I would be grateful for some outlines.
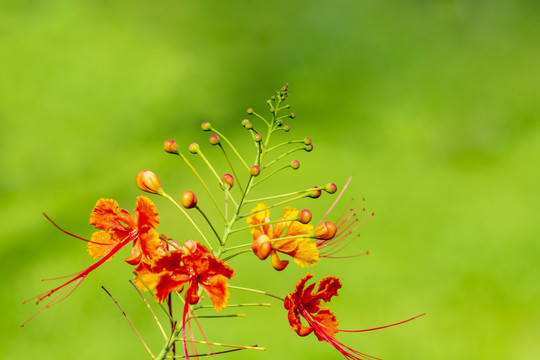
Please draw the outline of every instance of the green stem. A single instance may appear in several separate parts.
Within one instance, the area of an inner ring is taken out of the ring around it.
[[[235,153],[240,160],[244,165],[249,172],[250,168],[236,149],[228,139],[222,134],[218,131],[212,127],[211,126],[210,130],[215,133],[228,144]]]
[[[266,292],[265,291],[248,288],[243,287],[231,286],[229,284],[229,288],[247,291],[265,295],[268,296],[284,301],[284,298],[281,297],[277,295]]]
[[[191,170],[196,176],[207,192],[212,200],[216,208],[219,212],[225,222],[227,221],[217,202],[207,186],[201,177],[195,169],[187,159],[182,153],[178,151],[177,153],[188,166]]]
[[[183,207],[178,204],[172,197],[165,193],[164,192],[162,196],[166,198],[172,202],[188,219],[196,229],[208,245],[211,250],[212,250],[212,246],[208,240],[204,235],[200,229],[193,220],[183,208]]]

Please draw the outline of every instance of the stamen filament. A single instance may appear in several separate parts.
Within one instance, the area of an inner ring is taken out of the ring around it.
[[[145,303],[147,307],[148,308],[161,331],[163,336],[166,341],[168,338],[160,322],[152,308],[140,290],[132,280],[129,280],[130,283],[135,289],[139,294]]]
[[[149,348],[136,328],[123,309],[120,305],[116,300],[104,286],[100,286],[109,296],[114,302],[122,313],[133,329],[152,358],[153,360],[155,357]]]

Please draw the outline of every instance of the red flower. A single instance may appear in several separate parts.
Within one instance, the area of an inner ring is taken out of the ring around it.
[[[142,280],[137,279],[137,285],[146,290],[145,284],[152,289],[155,289],[154,297],[160,304],[173,291],[181,292],[187,285],[182,321],[182,327],[185,358],[189,358],[186,339],[186,324],[189,317],[189,305],[197,304],[200,300],[199,287],[203,289],[212,302],[215,310],[220,311],[227,306],[229,295],[227,280],[234,276],[234,272],[225,262],[218,259],[204,246],[193,240],[187,240],[181,250],[173,250],[150,264],[142,261],[135,269]]]
[[[63,232],[88,242],[88,252],[94,258],[103,257],[89,267],[79,272],[67,282],[49,291],[34,297],[38,303],[62,289],[61,293],[48,303],[45,309],[61,301],[71,294],[90,272],[112,258],[114,254],[127,244],[134,242],[131,256],[125,259],[129,264],[138,264],[143,258],[150,259],[160,254],[165,253],[164,248],[165,243],[160,240],[156,229],[159,223],[159,216],[155,206],[151,200],[143,196],[138,196],[134,219],[128,211],[119,208],[118,203],[114,200],[101,198],[96,204],[90,216],[90,224],[100,231],[94,233],[89,241],[64,231]]]
[[[288,311],[288,317],[292,330],[296,331],[299,336],[306,336],[313,332],[317,337],[319,341],[325,341],[329,343],[348,359],[378,359],[348,347],[337,340],[334,336],[339,332],[359,332],[375,330],[397,325],[414,319],[425,314],[423,314],[401,322],[372,329],[356,330],[342,330],[337,328],[338,323],[334,315],[327,306],[323,308],[322,302],[329,302],[333,296],[337,296],[337,290],[341,288],[341,283],[337,277],[325,277],[320,282],[316,292],[313,292],[316,284],[314,283],[305,288],[306,282],[314,276],[308,273],[304,278],[298,281],[294,292],[286,296],[283,304]],[[304,318],[308,325],[302,325],[301,318]]]
[[[182,250],[173,250],[156,260],[151,264],[143,262],[135,269],[141,278],[151,289],[155,289],[155,298],[160,303],[173,291],[181,292],[187,284],[185,298],[187,304],[196,304],[200,299],[198,292],[200,286],[211,300],[216,311],[222,310],[228,304],[229,293],[227,280],[234,276],[234,272],[225,262],[218,259],[204,246],[193,240],[187,240]],[[138,282],[139,287],[144,288],[144,285]]]
[[[97,203],[92,212],[90,218],[90,224],[95,226],[95,228],[101,230],[93,234],[91,240],[88,245],[88,252],[94,258],[108,255],[115,246],[120,243],[134,242],[131,256],[124,260],[132,265],[138,264],[143,258],[147,260],[154,258],[165,253],[163,250],[165,243],[160,240],[159,235],[156,229],[159,223],[159,215],[153,201],[144,196],[138,196],[137,201],[134,219],[129,212],[123,209],[119,209],[118,203],[114,200],[110,199],[100,199]]]

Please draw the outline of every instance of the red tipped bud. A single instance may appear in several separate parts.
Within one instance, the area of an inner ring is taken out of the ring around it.
[[[136,176],[136,183],[139,188],[144,191],[155,194],[163,194],[163,189],[162,189],[160,180],[156,174],[150,171],[146,170],[141,170]]]
[[[241,123],[241,124],[244,128],[248,122],[249,124],[249,120],[247,119],[243,119]]]
[[[337,186],[333,183],[329,183],[325,186],[324,190],[330,194],[334,194],[337,190]]]
[[[186,240],[183,247],[182,246],[182,251],[185,255],[189,255],[193,253],[194,253],[198,246],[196,241],[192,240]]]
[[[297,170],[300,166],[300,162],[297,160],[293,160],[290,165],[292,169]]]
[[[298,217],[298,221],[303,224],[309,224],[312,218],[312,214],[309,210],[305,209],[304,209],[300,211]]]
[[[196,154],[199,153],[200,149],[199,145],[196,143],[194,142],[190,144],[188,148],[189,150],[192,154]]]
[[[260,134],[256,134],[254,135],[254,139],[257,143],[258,142],[262,141],[262,135]]]
[[[210,136],[209,139],[210,144],[215,145],[219,144],[220,142],[219,136],[214,134]]]
[[[321,193],[321,190],[318,189],[318,187],[314,187],[312,191],[310,192],[308,196],[312,198],[316,198],[320,197]]]
[[[252,108],[248,108],[247,110],[247,114],[250,115],[251,115],[255,112],[254,111]]]
[[[314,233],[315,238],[319,239],[320,240],[329,240],[333,238],[336,234],[337,230],[337,228],[335,224],[331,222],[326,222],[324,223],[319,225],[315,228]]]
[[[275,108],[271,107],[273,108],[269,108],[271,109],[269,110],[271,113],[275,113]]]
[[[201,125],[201,129],[205,131],[209,131],[211,128],[211,124],[208,122],[203,122]]]
[[[307,145],[304,147],[304,149],[306,152],[311,152],[313,149],[313,145],[311,144]]]
[[[312,142],[311,138],[307,137],[305,138],[304,139],[304,143],[305,145],[309,145],[313,143]]]
[[[281,119],[277,119],[276,122],[277,126],[280,127],[283,125],[283,120]]]
[[[173,140],[169,140],[171,139],[167,140],[166,140],[163,145],[165,151],[172,154],[178,154],[178,148],[179,150],[177,143]]]
[[[269,256],[272,250],[272,246],[270,240],[268,236],[263,234],[264,235],[261,235],[256,239],[252,242],[252,249],[255,254],[259,259],[264,260]]]
[[[283,128],[283,129],[285,132],[289,132],[290,130],[290,126],[289,125],[285,125]]]
[[[223,187],[229,190],[233,187],[234,183],[234,179],[232,175],[230,174],[224,174],[221,179],[222,183],[223,183]]]
[[[193,192],[191,191],[186,191],[182,194],[181,201],[181,202],[184,208],[189,209],[194,208],[197,204],[197,198]]]
[[[289,116],[289,118],[294,119],[295,117],[295,113],[291,113]]]
[[[256,165],[253,165],[250,170],[251,175],[255,177],[259,175],[260,173],[260,167]]]
[[[246,123],[244,127],[248,130],[252,129],[253,127],[253,126],[251,122],[247,122],[249,123]]]

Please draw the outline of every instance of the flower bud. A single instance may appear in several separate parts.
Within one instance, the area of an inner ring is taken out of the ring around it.
[[[321,193],[321,190],[318,189],[318,187],[314,187],[312,191],[310,192],[308,196],[315,199],[316,198],[320,197]]]
[[[222,184],[223,182],[223,187],[228,190],[229,190],[233,187],[234,183],[234,179],[232,175],[230,174],[224,174],[221,179]]]
[[[246,123],[244,127],[248,130],[252,129],[253,127],[253,126],[251,122],[247,122],[249,123]]]
[[[146,170],[141,170],[136,176],[136,183],[139,188],[140,189],[146,192],[163,195],[163,191],[160,180],[156,174],[150,171]]]
[[[214,134],[210,136],[209,139],[210,144],[215,145],[219,144],[220,142],[219,136],[215,134]]]
[[[304,209],[300,211],[298,215],[298,221],[303,224],[309,224],[312,218],[312,214],[309,210],[305,209]]]
[[[182,246],[182,251],[185,255],[189,255],[195,252],[198,246],[196,241],[192,240],[186,240],[183,247]]]
[[[203,122],[201,125],[201,129],[205,131],[209,131],[211,128],[211,124],[208,122]]]
[[[337,190],[337,186],[333,183],[328,183],[325,187],[324,189],[327,193],[332,194],[334,194]]]
[[[289,125],[285,125],[283,128],[283,129],[285,132],[289,132],[290,130],[290,126]]]
[[[269,110],[271,113],[275,113],[275,108],[271,107],[273,108],[269,108],[271,109]]]
[[[293,160],[290,165],[292,169],[297,170],[300,166],[300,162],[297,160]]]
[[[262,135],[257,133],[257,134],[254,135],[254,139],[257,143],[258,142],[262,141]]]
[[[309,145],[313,143],[312,142],[311,138],[307,137],[305,138],[304,139],[304,143],[305,145]]]
[[[313,149],[313,145],[311,144],[307,145],[306,145],[304,149],[306,152],[311,152]]]
[[[172,154],[178,154],[178,147],[177,143],[173,140],[169,139],[170,140],[166,140],[163,145],[165,151]]]
[[[337,229],[336,225],[333,223],[328,221],[324,223],[317,226],[314,231],[315,238],[316,238],[320,240],[330,240],[336,235]]]
[[[256,165],[253,165],[250,170],[250,174],[255,177],[259,175],[260,173],[260,167]]]
[[[248,108],[247,110],[247,114],[250,115],[251,115],[255,112],[254,111],[252,108]]]
[[[249,124],[249,120],[247,119],[243,119],[241,123],[244,128],[248,122]]]
[[[277,119],[276,122],[277,126],[279,127],[283,126],[283,120],[281,119]]]
[[[295,117],[295,113],[291,113],[289,116],[289,118],[294,119]]]
[[[190,144],[188,148],[189,150],[192,154],[196,154],[199,153],[200,148],[198,144],[194,142]]]
[[[181,200],[182,206],[187,209],[191,209],[197,205],[197,198],[195,195],[192,191],[185,191],[182,195]]]
[[[255,254],[259,259],[264,260],[269,256],[272,250],[272,246],[268,236],[263,234],[258,237],[252,243],[252,249]]]

